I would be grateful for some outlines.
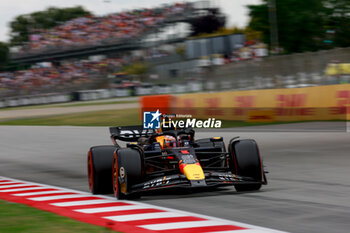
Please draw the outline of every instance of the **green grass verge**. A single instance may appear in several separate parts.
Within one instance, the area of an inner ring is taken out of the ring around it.
[[[124,109],[122,110],[108,110],[87,112],[61,115],[53,116],[37,117],[20,119],[12,119],[0,121],[0,125],[27,125],[50,126],[60,126],[64,125],[79,126],[118,126],[139,125],[142,123],[139,116],[139,109]],[[233,127],[249,126],[258,125],[264,125],[261,123],[249,123],[238,121],[222,121],[222,128]]]
[[[110,102],[96,102],[84,103],[68,104],[56,106],[59,107],[71,107],[88,106],[105,105],[122,104],[134,103],[138,103],[138,101],[114,101]]]
[[[108,110],[87,112],[79,113],[50,116],[38,117],[19,119],[12,119],[0,121],[0,125],[27,125],[50,126],[61,126],[65,125],[76,126],[120,126],[137,125],[141,125],[141,122],[138,109],[125,109],[121,110]],[[270,123],[250,123],[238,121],[222,121],[222,128],[248,126],[261,125],[272,124]]]
[[[142,123],[140,119],[139,109],[128,109],[110,110],[96,111],[77,113],[59,115],[51,116],[35,117],[19,119],[7,119],[0,121],[0,125],[26,125],[49,126],[62,126],[66,125],[73,126],[120,126],[141,125]],[[298,123],[309,122],[311,121],[299,121],[277,122],[256,123],[239,121],[232,121],[222,120],[222,128],[256,126],[266,125],[283,124]]]
[[[112,110],[96,111],[80,113],[68,114],[53,116],[37,117],[21,119],[14,119],[1,121],[0,125],[43,125],[60,126],[64,125],[79,126],[118,126],[137,125],[141,124],[139,113],[139,109],[124,109],[120,110]]]
[[[0,200],[0,232],[3,233],[45,233],[49,232],[62,233],[99,233],[114,232],[109,229],[84,223],[65,217],[61,216],[48,212],[36,209],[22,204],[18,204],[4,201]]]
[[[36,105],[17,107],[11,107],[1,108],[0,111],[23,110],[28,109],[40,109],[51,108],[55,108],[59,107],[60,108],[71,107],[90,106],[104,105],[123,104],[134,103],[138,103],[138,101],[136,100],[126,100],[124,101],[114,101],[94,102],[77,102],[70,104],[69,103],[65,104],[52,104],[40,105]]]

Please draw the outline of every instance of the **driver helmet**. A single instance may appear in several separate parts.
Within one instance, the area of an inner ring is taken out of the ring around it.
[[[176,138],[170,135],[161,135],[163,136],[158,136],[156,139],[156,141],[160,143],[162,149],[168,148],[172,148],[177,146],[176,143]],[[161,127],[157,130],[157,133],[160,133],[173,130],[176,130],[176,128],[169,124],[169,118],[166,117],[161,123]]]
[[[168,135],[162,135],[164,136],[160,136],[156,137],[156,140],[160,145],[162,149],[169,148],[173,148],[177,146],[176,142],[176,138],[172,136]]]

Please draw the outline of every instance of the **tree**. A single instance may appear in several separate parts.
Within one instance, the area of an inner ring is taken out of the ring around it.
[[[330,41],[334,46],[345,47],[350,46],[350,0],[324,0],[324,4],[327,10],[327,17],[326,28],[330,37]]]
[[[4,65],[5,67],[8,62],[9,54],[9,49],[7,44],[2,42],[0,42],[0,70],[3,69]]]
[[[147,73],[149,68],[148,64],[147,64],[143,62],[136,62],[132,64],[127,66],[123,67],[123,71],[131,75],[140,75],[145,74]]]
[[[84,16],[91,15],[91,13],[80,6],[76,7],[70,8],[59,8],[51,7],[43,11],[36,12],[26,15],[22,15],[18,16],[12,21],[10,23],[11,32],[10,37],[10,41],[11,45],[21,44],[29,40],[29,34],[36,29],[47,29],[52,28],[66,21],[76,18]]]
[[[326,19],[326,9],[321,0],[302,0],[304,1],[297,0],[276,0],[278,34],[280,46],[284,48],[287,53],[309,51],[313,51],[317,50],[322,46],[324,34],[324,30],[323,25],[325,25]],[[263,42],[270,44],[270,30],[268,0],[263,0],[263,4],[259,5],[252,5],[248,6],[250,13],[251,20],[248,26],[252,29],[263,33]]]
[[[149,70],[150,67],[149,64],[148,64],[144,62],[135,62],[135,63],[125,66],[122,69],[123,72],[127,73],[127,74],[132,76],[134,75],[140,78],[141,81],[144,81],[146,75]]]
[[[260,31],[253,30],[252,28],[248,27],[247,26],[244,30],[244,33],[246,40],[257,40],[262,41],[263,37],[262,32]]]

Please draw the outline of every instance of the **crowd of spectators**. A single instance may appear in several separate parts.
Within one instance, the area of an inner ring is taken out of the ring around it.
[[[31,29],[32,33],[29,38],[29,42],[20,49],[19,53],[43,52],[48,50],[57,49],[68,49],[72,47],[97,45],[105,43],[115,43],[142,35],[149,29],[162,23],[166,20],[183,14],[189,5],[185,3],[177,3],[170,5],[165,5],[160,8],[135,10],[128,12],[122,12],[108,15],[103,17],[91,16],[76,18],[63,23],[56,27],[47,30],[41,29]],[[124,61],[120,59],[112,58],[114,59],[104,59],[100,61],[86,61],[82,60],[78,61],[62,63],[61,65],[54,65],[50,63],[45,63],[37,65],[29,69],[10,72],[0,72],[0,96],[9,95],[25,95],[41,93],[43,90],[54,91],[81,87],[92,82],[94,77],[100,76],[104,74],[108,74],[108,69],[112,70],[121,66]]]
[[[34,52],[38,52],[49,49],[62,49],[79,46],[86,46],[110,43],[116,43],[128,39],[137,37],[145,33],[148,29],[156,26],[162,23],[167,19],[183,14],[189,5],[185,3],[176,3],[178,4],[169,5],[159,8],[135,10],[128,12],[124,12],[112,14],[103,17],[91,16],[76,18],[63,23],[60,25],[51,29],[46,30],[32,29],[32,33],[27,44],[20,49],[19,53]]]
[[[89,84],[95,85],[92,82],[98,77],[108,77],[112,74],[119,71],[122,66],[135,63],[140,60],[150,62],[154,59],[163,58],[176,53],[176,48],[171,51],[158,48],[152,49],[143,51],[142,56],[124,56],[117,58],[103,58],[95,60],[86,60],[68,61],[64,62],[59,65],[53,65],[51,62],[39,64],[29,69],[10,72],[0,72],[0,97],[4,95],[15,95],[19,94],[23,95],[42,93],[44,89],[51,92],[64,90],[68,88],[73,89],[79,89]],[[210,64],[219,66],[244,60],[258,59],[267,55],[267,50],[266,45],[259,42],[254,42],[237,48],[229,55],[225,55],[215,54],[209,57],[202,57],[201,61],[199,66],[207,66]]]
[[[149,29],[162,23],[166,20],[183,14],[192,5],[185,3],[178,3],[160,8],[136,10],[128,12],[123,12],[112,14],[102,17],[90,16],[82,17],[70,20],[54,28],[46,30],[35,30],[35,33],[30,35],[30,41],[22,48],[22,52],[41,52],[55,48],[60,49],[81,46],[97,45],[103,43],[115,43],[127,39],[134,38],[145,33]],[[44,90],[52,91],[70,89],[74,88],[78,89],[94,82],[94,79],[98,76],[108,77],[116,67],[120,67],[125,64],[135,62],[134,60],[126,61],[123,59],[114,58],[95,61],[89,60],[83,60],[71,62],[65,62],[59,65],[55,65],[50,63],[36,65],[29,69],[10,72],[0,72],[0,97],[3,95],[27,95],[40,93]],[[267,46],[259,42],[248,43],[236,48],[231,54],[223,55],[214,55],[210,58],[202,59],[205,67],[211,61],[213,65],[223,65],[228,63],[259,58],[267,55]],[[143,53],[142,60],[147,62],[179,53],[175,48],[174,52],[163,49],[154,48]]]
[[[73,89],[80,89],[94,83],[100,75],[106,73],[116,67],[120,67],[124,62],[117,58],[112,59],[104,59],[100,61],[93,61],[83,60],[71,62],[66,62],[56,66],[50,63],[44,63],[25,70],[20,70],[12,72],[0,72],[0,96],[11,95],[28,95],[41,93],[46,91],[49,92],[61,91]]]
[[[247,60],[254,60],[259,59],[263,57],[265,57],[269,54],[267,45],[259,41],[246,41],[245,44],[238,47],[233,51],[232,52],[231,56],[227,57],[229,58],[228,62],[237,62]]]

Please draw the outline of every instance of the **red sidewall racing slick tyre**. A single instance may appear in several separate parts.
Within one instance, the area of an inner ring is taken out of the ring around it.
[[[124,149],[119,149],[115,151],[113,158],[113,164],[112,168],[113,178],[113,189],[115,196],[119,199],[134,199],[140,197],[140,193],[132,192],[131,187],[136,184],[142,183],[144,175],[144,165],[140,151],[136,149],[126,148],[122,148]]]
[[[231,158],[230,167],[233,173],[240,176],[249,177],[253,178],[254,180],[262,182],[263,180],[263,169],[262,160],[259,151],[258,147],[255,141],[251,139],[241,140],[233,141],[229,146],[229,150]],[[237,191],[253,191],[261,189],[261,183],[256,184],[236,184],[235,187]]]
[[[88,178],[90,191],[94,194],[108,194],[113,193],[112,182],[112,164],[114,151],[118,148],[109,144],[108,146],[101,146],[91,147],[88,153]]]

